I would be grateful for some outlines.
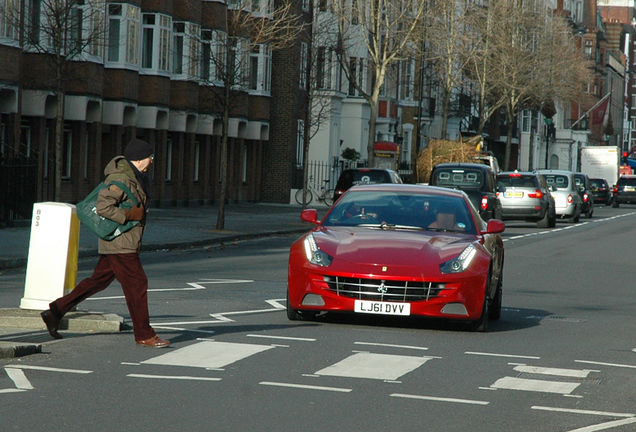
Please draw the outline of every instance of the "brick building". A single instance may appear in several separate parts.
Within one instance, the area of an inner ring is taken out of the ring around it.
[[[271,17],[273,3],[231,1],[175,0],[131,0],[121,1],[87,0],[75,3],[68,17],[70,31],[59,39],[76,44],[65,45],[64,52],[79,46],[78,52],[66,59],[60,93],[51,60],[55,36],[49,33],[41,0],[8,0],[0,4],[0,136],[0,223],[13,219],[30,218],[33,202],[53,201],[55,197],[55,133],[59,110],[57,106],[62,94],[64,108],[60,200],[72,203],[80,201],[103,179],[103,168],[112,157],[122,153],[127,142],[135,137],[147,140],[155,147],[155,163],[151,166],[152,200],[154,206],[191,205],[215,202],[220,193],[221,138],[223,128],[222,101],[218,95],[225,81],[219,61],[226,59],[226,48],[231,46],[230,62],[236,67],[237,80],[232,82],[230,116],[228,124],[228,201],[288,201],[297,123],[289,119],[302,119],[302,91],[291,83],[298,82],[299,43],[283,52],[273,52],[268,45],[251,43],[246,34],[228,35],[227,16],[233,13],[249,14],[266,20]],[[297,13],[311,13],[299,4]]]

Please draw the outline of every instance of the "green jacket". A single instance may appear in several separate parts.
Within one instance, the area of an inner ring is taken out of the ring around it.
[[[146,208],[147,197],[136,177],[128,161],[122,156],[116,156],[107,165],[104,171],[106,184],[116,180],[126,184],[141,204]],[[145,216],[141,223],[111,241],[99,239],[98,250],[100,254],[115,254],[140,253],[142,238],[145,227]],[[119,208],[119,204],[124,201],[131,201],[124,191],[115,185],[102,189],[99,193],[96,209],[98,215],[122,224],[126,222],[125,210]]]

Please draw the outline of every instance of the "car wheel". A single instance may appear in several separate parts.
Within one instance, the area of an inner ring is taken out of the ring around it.
[[[619,206],[618,200],[617,202],[614,198],[614,200],[612,200],[612,207],[614,208],[618,208]]]
[[[292,308],[291,309],[289,298],[289,292],[287,292],[286,307],[287,316],[289,320],[294,321],[298,321],[303,319],[303,316],[296,310]]]
[[[554,211],[551,215],[549,224],[549,228],[553,228],[556,227],[556,214]]]
[[[489,314],[489,308],[490,300],[486,294],[484,301],[480,318],[472,323],[471,329],[476,332],[486,332],[488,328]]]

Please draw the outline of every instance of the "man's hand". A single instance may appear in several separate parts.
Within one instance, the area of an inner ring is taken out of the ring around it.
[[[145,210],[142,205],[138,206],[134,206],[133,204],[133,207],[129,209],[125,209],[126,220],[129,221],[141,221],[143,218],[145,214]]]

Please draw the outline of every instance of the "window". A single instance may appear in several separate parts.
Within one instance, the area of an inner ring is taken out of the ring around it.
[[[248,152],[248,148],[247,144],[243,145],[242,166],[242,177],[241,181],[244,183],[248,182],[247,181]]]
[[[199,141],[195,141],[194,148],[194,158],[193,175],[193,179],[194,183],[199,181],[200,159],[200,143]]]
[[[250,89],[252,90],[269,93],[271,89],[271,48],[266,44],[260,44],[253,47],[250,57]]]
[[[16,41],[19,39],[19,35],[18,31],[19,27],[18,23],[20,14],[20,0],[0,0],[0,25],[0,38],[7,38]]]
[[[302,9],[304,12],[308,12],[309,10],[309,0],[302,0]]]
[[[529,133],[531,130],[531,124],[532,112],[529,110],[523,110],[522,113],[522,132]]]
[[[296,162],[296,168],[303,168],[304,143],[304,139],[305,125],[304,120],[298,118],[297,123],[297,139]]]
[[[411,101],[413,100],[414,86],[414,80],[415,60],[411,58],[403,62],[403,81],[402,85],[403,93],[402,97],[404,100]]]
[[[318,89],[325,89],[326,61],[326,47],[318,47],[316,61],[316,85]]]
[[[187,22],[173,22],[173,74],[179,75],[183,74],[188,78],[200,77],[199,59],[200,39],[200,26]]]
[[[593,51],[593,41],[591,40],[586,40],[585,43],[585,47],[584,54],[586,59],[592,59]]]
[[[308,57],[308,44],[304,42],[301,42],[300,62],[300,66],[299,89],[305,90],[307,86]]]
[[[183,74],[184,51],[185,23],[181,22],[175,22],[173,25],[173,74]]]
[[[62,173],[62,179],[71,179],[72,154],[72,131],[65,128],[63,135],[63,144]]]
[[[109,3],[108,8],[108,62],[123,64],[130,66],[138,67],[140,61],[139,57],[140,45],[140,33],[141,29],[140,22],[140,8],[129,4],[123,4]]]
[[[327,11],[328,5],[328,0],[319,0],[319,10],[322,11]]]
[[[155,72],[165,72],[169,71],[169,56],[172,22],[171,17],[160,14],[143,14],[143,37],[142,68],[147,69],[151,69]]]
[[[41,6],[42,0],[30,0],[25,8],[26,8],[25,12],[26,28],[27,36],[26,34],[27,43],[37,46],[40,45],[41,12]]]

